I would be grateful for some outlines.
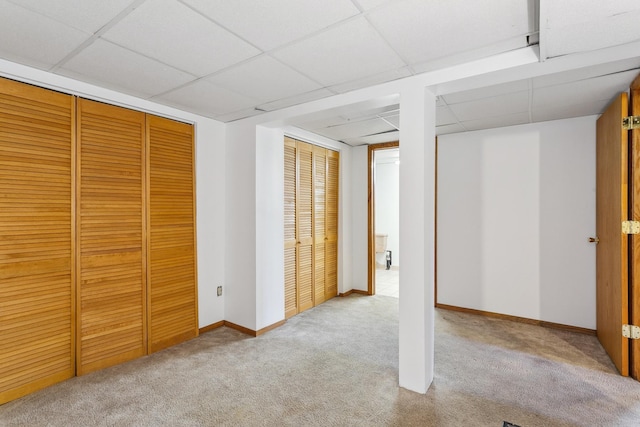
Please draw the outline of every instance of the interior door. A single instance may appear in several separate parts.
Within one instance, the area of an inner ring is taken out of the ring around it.
[[[640,326],[640,273],[636,266],[640,266],[640,235],[632,235],[632,275],[629,299],[629,319],[631,324]],[[640,129],[633,129],[631,133],[632,179],[632,184],[631,201],[633,213],[632,219],[637,221],[640,220]],[[631,340],[630,344],[631,348],[630,361],[630,375],[637,380],[640,380],[640,340]],[[630,115],[635,116],[640,116],[640,76],[638,76],[631,85],[630,90],[631,99],[629,103]]]
[[[596,147],[596,230],[599,241],[596,247],[597,337],[621,374],[625,376],[629,375],[629,341],[621,336],[621,325],[628,323],[628,238],[621,230],[621,223],[628,219],[628,134],[622,128],[622,118],[628,115],[628,97],[626,93],[622,93],[611,103],[604,114],[597,120]]]

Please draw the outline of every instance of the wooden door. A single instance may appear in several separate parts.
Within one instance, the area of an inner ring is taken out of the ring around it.
[[[73,204],[75,111],[73,97],[0,78],[0,404],[74,376],[74,332],[75,322],[73,305],[75,292]]]
[[[197,336],[198,326],[196,264],[195,192],[194,169],[193,126],[147,114],[149,204],[148,211],[149,262],[148,267],[148,297],[149,353],[159,350]]]
[[[325,298],[329,299],[338,295],[338,231],[339,221],[338,217],[339,207],[339,153],[331,150],[327,150],[327,161],[326,214],[326,252],[325,265],[326,273]]]
[[[622,92],[610,105],[602,116],[597,120],[596,155],[596,232],[600,242],[596,245],[597,317],[597,334],[600,341],[621,374],[625,376],[629,374],[629,340],[621,336],[621,325],[628,323],[628,237],[621,232],[621,223],[628,219],[628,144],[627,132],[622,130],[622,118],[628,115],[628,95]]]
[[[313,189],[313,145],[301,142],[297,142],[297,201],[296,205],[297,241],[297,286],[298,312],[304,311],[314,306],[313,283]]]
[[[314,198],[313,202],[314,242],[313,248],[314,258],[314,306],[319,304],[325,301],[325,275],[326,271],[325,267],[326,219],[327,212],[326,207],[326,194],[327,162],[327,150],[320,147],[313,147],[313,154],[314,169],[313,174],[313,188]]]
[[[77,371],[79,375],[139,357],[146,354],[146,285],[145,178],[144,146],[145,117],[143,113],[83,99],[78,99],[78,192],[77,196],[78,262],[78,286]]]
[[[632,259],[631,260],[632,275],[629,299],[629,323],[640,327],[640,235],[632,235],[631,246]],[[631,197],[632,213],[631,219],[640,221],[640,129],[633,129],[629,140],[631,144],[632,172],[632,190],[630,193]],[[630,343],[630,376],[637,380],[640,380],[640,340],[632,340]],[[630,90],[630,99],[629,106],[631,116],[640,116],[640,76],[638,76],[631,85]]]
[[[290,138],[285,138],[284,149],[284,260],[285,264],[284,268],[285,278],[285,318],[290,318],[298,313],[297,298],[297,271],[296,248],[297,244],[296,227],[296,153],[296,141]]]

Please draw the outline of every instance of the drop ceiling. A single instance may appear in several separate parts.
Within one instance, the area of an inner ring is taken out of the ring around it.
[[[381,83],[448,67],[532,45],[539,45],[540,61],[640,41],[640,3],[634,0],[601,1],[567,0],[561,2],[530,0],[324,0],[233,0],[0,0],[0,58],[5,59],[227,122]],[[460,92],[440,94],[437,101],[437,134],[443,134],[601,113],[615,93],[626,89],[640,69],[640,62],[637,58]],[[397,140],[400,131],[397,105],[304,123],[300,127],[352,145]]]

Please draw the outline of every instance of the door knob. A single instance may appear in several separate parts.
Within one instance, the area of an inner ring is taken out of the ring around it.
[[[599,238],[595,237],[594,239],[594,237],[590,237],[589,240],[589,242],[594,243],[599,243]]]

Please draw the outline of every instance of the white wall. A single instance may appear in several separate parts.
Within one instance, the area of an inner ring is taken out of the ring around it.
[[[239,126],[232,123],[226,126],[226,162],[228,166],[226,172],[226,197],[221,202],[225,207],[226,222],[225,227],[225,243],[226,253],[225,264],[226,286],[225,309],[225,320],[250,329],[256,330],[256,179],[256,128]]]
[[[284,291],[284,135],[281,129],[270,129],[258,125],[257,129],[255,166],[256,170],[256,214],[255,218],[256,242],[256,300],[254,304],[256,311],[256,323],[255,330],[259,330],[284,319],[285,312],[284,305],[285,296]]]
[[[441,136],[438,147],[438,303],[587,328],[595,329],[595,248],[586,241],[595,229],[595,116]]]
[[[225,149],[225,137],[224,126],[212,120],[201,120],[196,125],[196,181],[198,272],[199,327],[207,326],[224,319],[224,300],[226,295],[225,282],[225,207],[220,201],[225,199],[226,174]],[[217,286],[223,286],[223,296],[217,297]]]
[[[375,179],[375,234],[387,234],[387,250],[392,251],[392,265],[396,267],[400,266],[399,235],[399,164],[396,164],[394,158],[381,161],[376,160]],[[376,254],[376,262],[385,265],[386,261],[385,254]]]

